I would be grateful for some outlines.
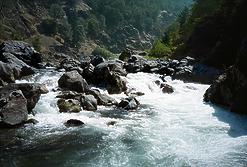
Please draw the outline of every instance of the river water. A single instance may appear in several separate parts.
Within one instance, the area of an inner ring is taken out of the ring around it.
[[[141,104],[140,109],[135,112],[125,112],[109,107],[100,106],[97,112],[84,111],[74,114],[59,113],[56,104],[56,98],[57,93],[52,91],[57,85],[57,81],[62,74],[49,69],[48,71],[39,73],[30,79],[19,81],[17,82],[32,82],[45,83],[51,92],[42,96],[34,111],[36,115],[32,117],[40,122],[36,125],[28,125],[18,129],[4,130],[0,130],[0,166],[15,166],[26,167],[30,166],[41,167],[54,167],[58,166],[73,167],[80,167],[84,166],[93,167],[150,167],[157,166],[164,167],[168,166],[183,167],[191,166],[230,167],[247,166],[247,117],[231,113],[225,109],[204,103],[203,100],[203,95],[205,91],[209,86],[200,84],[186,83],[176,80],[172,81],[170,78],[166,78],[167,82],[175,88],[174,94],[164,94],[154,81],[159,80],[159,75],[142,73],[130,74],[126,77],[128,83],[128,87],[135,91],[143,92],[145,95],[137,98]],[[78,119],[87,124],[83,127],[73,128],[67,128],[62,124],[69,119]],[[125,94],[111,96],[119,100],[125,96]],[[108,121],[115,121],[118,123],[113,126],[107,126]],[[100,91],[106,93],[105,89]]]

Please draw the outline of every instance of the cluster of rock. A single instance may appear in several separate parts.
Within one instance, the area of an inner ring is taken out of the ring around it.
[[[16,126],[21,124],[35,121],[28,121],[28,114],[30,114],[34,108],[39,99],[42,94],[49,93],[45,85],[33,83],[26,83],[16,84],[15,80],[19,79],[25,76],[31,75],[35,73],[35,68],[39,68],[42,61],[40,53],[36,52],[30,45],[24,42],[16,41],[5,41],[0,46],[0,125],[2,126],[9,127]]]
[[[144,53],[142,52],[137,55],[135,54],[131,51],[127,49],[123,51],[119,57],[119,59],[125,62],[124,67],[128,73],[135,73],[139,72],[154,73],[166,76],[170,76],[174,79],[178,79],[191,82],[208,83],[212,82],[212,81],[222,72],[214,68],[198,63],[197,63],[195,59],[190,57],[186,57],[183,59],[179,61],[180,60],[147,60],[143,57]]]
[[[114,106],[128,110],[134,110],[139,106],[139,102],[134,98],[134,106],[132,100],[130,100],[123,105],[124,98],[118,105],[117,101],[106,94],[102,94],[99,90],[90,88],[89,84],[93,84],[100,87],[105,88],[109,94],[119,94],[127,90],[126,81],[121,77],[127,75],[127,73],[123,67],[123,62],[117,60],[115,61],[105,61],[101,56],[95,56],[88,59],[82,60],[81,62],[73,59],[64,59],[61,63],[59,67],[65,69],[66,71],[61,77],[58,82],[59,87],[62,88],[62,93],[56,97],[59,98],[58,103],[59,112],[80,112],[81,108],[88,111],[96,111],[98,105],[109,106]]]
[[[28,44],[24,42],[16,41],[6,41],[1,44],[0,47],[0,86],[6,85],[8,83],[14,83],[16,79],[20,79],[21,77],[29,75],[34,74],[34,68],[39,68],[42,61],[41,56],[38,52],[37,52]]]

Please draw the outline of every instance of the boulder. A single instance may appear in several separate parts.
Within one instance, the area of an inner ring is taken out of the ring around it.
[[[132,55],[132,51],[128,49],[126,49],[122,51],[119,57],[119,61],[120,60],[127,62],[131,56]]]
[[[157,73],[163,75],[170,76],[174,74],[175,70],[174,69],[167,66],[162,66],[158,69]]]
[[[107,106],[116,105],[118,104],[116,100],[113,98],[105,94],[101,94],[100,91],[93,89],[94,90],[90,90],[89,93],[90,94],[94,96],[97,100],[97,104],[100,105]]]
[[[62,91],[58,96],[57,94],[56,98],[67,99],[74,99],[79,100],[82,94],[80,93],[79,93],[72,91]]]
[[[73,127],[84,126],[85,125],[82,121],[74,119],[69,119],[71,120],[65,121],[67,122],[63,124],[67,127]]]
[[[90,63],[94,66],[96,66],[106,61],[105,60],[102,56],[93,56],[91,59]]]
[[[97,101],[93,95],[82,95],[81,98],[81,106],[82,106],[84,110],[91,111],[96,111],[97,109]]]
[[[0,46],[0,52],[3,53],[8,53],[12,54],[19,59],[29,65],[34,67],[39,68],[39,65],[42,61],[42,57],[40,53],[39,53],[32,47],[27,43],[20,41],[5,41],[7,42],[3,42]]]
[[[0,115],[1,121],[0,119],[1,124],[3,124],[7,126],[13,126],[21,124],[25,122],[28,118],[27,101],[23,94],[21,90],[10,90],[2,89],[4,90],[0,90]]]
[[[81,110],[80,102],[78,100],[70,99],[64,100],[66,99],[59,99],[57,103],[58,109],[59,107],[59,112],[64,113],[79,113]]]
[[[67,71],[72,71],[76,68],[80,67],[81,63],[78,61],[74,59],[70,58],[65,58],[67,59],[63,59],[60,63],[59,68],[61,69],[65,69]]]
[[[231,111],[244,114],[247,114],[247,109],[246,111],[247,105],[246,95],[247,93],[247,79],[243,73],[239,71],[239,69],[233,66],[226,70],[226,71],[223,75],[219,76],[219,77],[210,87],[206,92],[204,95],[204,101],[213,103],[214,104],[223,105],[230,108]]]
[[[137,99],[133,97],[129,97],[124,99],[119,103],[118,107],[123,109],[126,110],[137,110],[140,104],[137,100]]]
[[[106,88],[109,94],[119,94],[127,90],[126,81],[124,80],[118,75],[114,73],[112,73],[108,79]]]
[[[134,63],[126,63],[124,66],[125,70],[129,73],[135,73],[140,72],[141,68],[140,70],[140,66]]]
[[[104,75],[101,77],[102,76],[98,76],[96,77],[103,78],[108,75],[109,75],[109,72],[114,72],[121,76],[126,76],[127,74],[123,67],[123,63],[122,63],[115,61],[106,61],[108,62],[100,63],[100,64],[96,66],[94,71],[95,75]]]
[[[6,82],[11,83],[15,82],[16,79],[20,79],[21,77],[30,75],[34,74],[34,72],[33,68],[28,65],[14,56],[13,54],[9,53],[2,53],[0,56],[0,78],[1,78]]]
[[[160,89],[161,88],[163,93],[167,93],[170,94],[174,92],[174,91],[173,87],[167,84],[163,83],[160,85]]]
[[[96,84],[106,87],[106,88],[110,94],[118,94],[126,90],[126,82],[119,76],[123,76],[127,75],[126,71],[123,68],[122,64],[118,62],[114,61],[108,61],[110,62],[106,62],[102,63],[95,67],[94,71],[95,83]]]
[[[32,83],[21,83],[17,84],[13,83],[14,84],[9,84],[6,86],[0,89],[1,92],[1,89],[5,91],[17,90],[21,90],[24,96],[27,100],[27,109],[29,113],[31,113],[33,109],[36,105],[40,98],[41,94],[45,94],[49,92],[45,85],[44,84]]]
[[[66,73],[62,75],[58,82],[59,87],[65,89],[78,92],[80,93],[84,93],[88,91],[89,89],[89,87],[85,79],[76,71],[69,71],[71,72],[66,72]]]
[[[82,77],[86,79],[85,80],[89,83],[94,83],[95,79],[94,72],[94,66],[92,64],[88,64],[84,69],[83,72],[82,76],[84,76]]]

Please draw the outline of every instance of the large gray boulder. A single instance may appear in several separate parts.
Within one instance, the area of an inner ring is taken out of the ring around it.
[[[2,78],[2,80],[8,83],[12,83],[15,82],[16,79],[20,79],[21,77],[30,75],[34,74],[34,69],[19,59],[14,56],[13,54],[9,53],[2,53],[0,56],[0,78]]]
[[[1,90],[4,91],[21,90],[24,96],[27,100],[27,109],[30,114],[32,111],[35,107],[40,98],[41,94],[45,94],[48,93],[48,90],[44,84],[32,83],[21,83],[17,84],[13,83],[14,84],[9,84],[6,86],[0,89],[1,92]]]
[[[113,61],[109,61],[100,64],[95,67],[94,72],[95,80],[95,84],[102,85],[100,86],[105,86],[108,91],[109,94],[118,94],[123,92],[127,89],[125,80],[122,79],[121,76],[126,76],[127,74],[125,70],[123,68],[123,64],[119,62]]]
[[[8,126],[13,126],[21,124],[28,120],[28,116],[27,105],[27,101],[23,94],[21,90],[1,90],[0,93],[0,120],[1,124]]]
[[[39,53],[32,47],[29,44],[22,41],[4,41],[0,46],[0,50],[1,54],[5,52],[5,53],[9,53],[13,54],[13,55],[27,64],[34,67],[38,68],[41,66],[39,65],[42,61],[42,58],[40,53]]]
[[[58,83],[59,87],[61,87],[61,88],[73,91],[75,91],[80,93],[84,93],[88,91],[89,89],[89,87],[85,79],[76,71],[69,71],[71,72],[67,72],[64,74],[62,76],[59,80]]]

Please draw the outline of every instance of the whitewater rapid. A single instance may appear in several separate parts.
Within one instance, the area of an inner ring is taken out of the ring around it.
[[[7,149],[2,156],[6,165],[10,162],[19,166],[28,166],[32,165],[37,166],[95,166],[133,167],[140,166],[142,167],[157,166],[163,167],[168,166],[176,166],[180,167],[191,166],[230,166],[247,166],[247,117],[231,113],[225,109],[204,103],[203,100],[203,95],[209,85],[186,83],[176,80],[171,80],[169,77],[165,78],[168,84],[174,87],[175,91],[173,94],[164,94],[154,81],[161,80],[159,75],[142,73],[130,74],[126,77],[128,87],[135,92],[142,92],[146,94],[137,98],[141,105],[139,110],[135,112],[123,112],[110,107],[106,107],[100,106],[97,112],[83,111],[75,114],[67,113],[59,113],[56,103],[57,101],[56,97],[58,92],[53,91],[58,87],[57,81],[62,74],[51,70],[40,73],[28,80],[17,81],[20,82],[32,82],[45,83],[50,91],[47,95],[42,95],[34,111],[36,115],[32,117],[40,122],[36,125],[27,126],[14,132],[21,138],[19,143],[21,148],[16,147]],[[62,124],[69,119],[78,119],[84,122],[86,126],[78,128],[67,128]],[[119,95],[111,95],[118,100],[127,96],[124,93]],[[116,121],[117,125],[111,126],[106,125],[110,121]],[[104,89],[100,91],[107,93]]]

